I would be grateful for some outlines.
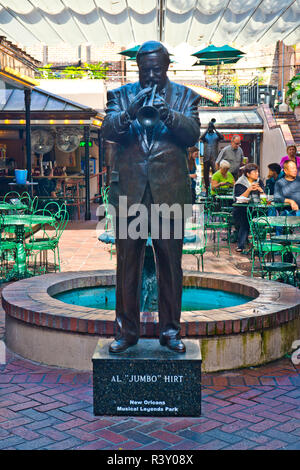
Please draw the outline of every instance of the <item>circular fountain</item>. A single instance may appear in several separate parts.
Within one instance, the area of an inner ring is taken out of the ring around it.
[[[277,359],[290,351],[294,340],[300,339],[300,291],[294,287],[262,279],[212,273],[200,273],[191,271],[184,273],[184,289],[193,293],[193,297],[205,289],[209,289],[216,296],[221,291],[221,305],[208,309],[197,303],[182,311],[181,320],[182,337],[200,339],[204,371],[216,371],[257,365]],[[83,370],[88,370],[92,368],[91,358],[100,337],[113,337],[115,333],[115,313],[112,305],[107,304],[96,306],[70,304],[58,299],[60,295],[68,295],[73,291],[78,296],[78,289],[102,288],[106,290],[115,286],[115,271],[87,271],[49,274],[22,280],[5,287],[2,293],[2,304],[6,313],[6,343],[8,348],[26,358],[46,364]],[[143,311],[141,315],[141,337],[158,338],[158,314],[154,311]],[[225,294],[229,294],[230,302],[224,305]],[[239,296],[233,299],[231,294]],[[161,347],[157,340],[157,348]]]

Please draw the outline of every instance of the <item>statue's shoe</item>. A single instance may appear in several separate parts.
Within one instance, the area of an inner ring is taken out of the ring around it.
[[[120,353],[126,351],[128,348],[137,344],[138,340],[137,340],[134,342],[130,341],[125,338],[121,337],[121,338],[115,340],[110,344],[109,348],[109,352],[112,353]]]
[[[163,346],[167,346],[169,349],[178,353],[184,353],[186,352],[186,348],[184,344],[181,340],[180,338],[171,338],[169,337],[163,336],[161,337],[160,338],[160,344]]]

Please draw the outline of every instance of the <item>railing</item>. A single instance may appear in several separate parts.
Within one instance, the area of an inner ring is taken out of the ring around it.
[[[222,94],[223,96],[221,100],[218,105],[218,106],[223,107],[234,106],[235,102],[236,94],[236,87],[234,86],[229,86],[225,85],[223,86],[209,86],[209,88]],[[201,97],[201,99],[199,103],[199,106],[207,106],[211,107],[216,106],[216,104],[209,100]]]
[[[97,178],[97,187],[99,190],[99,194],[97,194],[94,196],[90,198],[90,202],[93,202],[98,199],[101,198],[101,188],[103,185],[105,176],[107,171],[106,172],[106,168],[105,168],[100,172],[90,176],[90,180],[94,178]]]
[[[258,77],[254,77],[247,85],[234,86],[232,85],[210,86],[210,88],[222,94],[223,96],[218,106],[221,107],[231,107],[237,104],[240,106],[255,106],[263,103],[267,104],[270,108],[274,108],[277,95],[277,87],[270,85],[259,85]],[[201,98],[199,106],[206,106],[211,107],[216,106],[214,103],[207,99]]]

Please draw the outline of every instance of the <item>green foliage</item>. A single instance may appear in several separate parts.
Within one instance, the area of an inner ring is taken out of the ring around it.
[[[289,98],[289,105],[292,109],[293,110],[298,106],[300,105],[300,73],[297,73],[287,84],[287,92],[286,94]]]
[[[235,70],[233,69],[231,64],[226,65],[222,64],[221,65],[211,66],[207,66],[205,71],[206,75],[206,79],[209,85],[216,85],[219,83],[223,85],[236,85],[237,79],[237,75]]]
[[[100,62],[97,64],[91,64],[85,63],[84,66],[87,70],[88,78],[95,79],[104,79],[104,81],[107,77],[107,73],[109,69],[108,65],[105,63]]]
[[[96,64],[92,64],[84,63],[84,66],[67,66],[62,71],[52,70],[53,64],[48,64],[38,69],[43,79],[81,79],[85,78],[94,79],[100,79],[107,80],[107,72],[109,68],[107,64],[102,62]]]
[[[62,71],[62,75],[61,78],[66,79],[81,79],[85,77],[86,77],[86,72],[82,70],[82,67],[68,66]]]
[[[57,74],[56,72],[52,71],[51,67],[52,69],[53,64],[48,64],[40,68],[38,68],[38,70],[40,74],[42,79],[58,79],[60,78]]]

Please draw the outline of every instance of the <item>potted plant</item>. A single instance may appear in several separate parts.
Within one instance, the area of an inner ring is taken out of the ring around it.
[[[287,87],[287,95],[289,99],[289,105],[290,107],[294,112],[297,120],[300,120],[300,73],[298,73],[288,82]]]

